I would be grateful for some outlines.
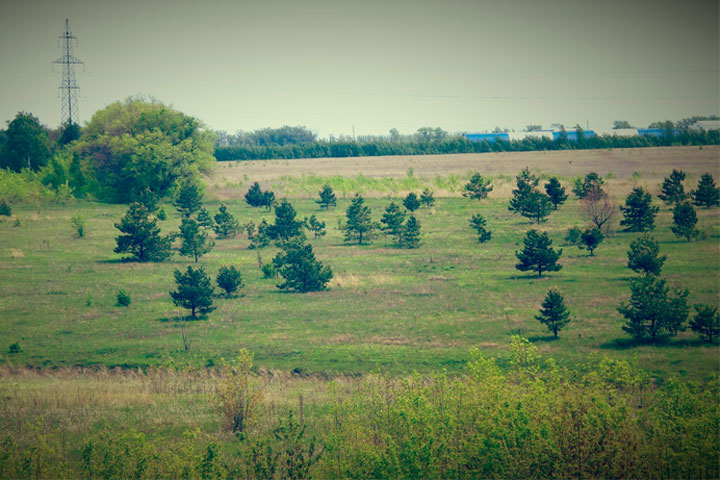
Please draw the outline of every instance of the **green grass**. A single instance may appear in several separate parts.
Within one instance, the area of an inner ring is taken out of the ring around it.
[[[113,227],[127,207],[81,202],[64,206],[12,206],[16,219],[0,221],[0,337],[6,340],[0,347],[4,361],[31,366],[89,365],[95,364],[141,366],[178,362],[202,365],[245,347],[255,353],[258,367],[332,375],[382,371],[393,373],[460,369],[467,360],[469,347],[478,346],[489,355],[506,358],[510,335],[526,336],[564,365],[574,365],[593,353],[632,361],[663,379],[670,374],[700,378],[717,371],[717,347],[704,344],[689,330],[659,346],[635,346],[621,329],[623,321],[615,307],[630,294],[627,281],[634,274],[625,267],[627,247],[637,234],[619,233],[605,240],[592,258],[576,247],[561,245],[567,228],[583,224],[574,199],[538,227],[509,212],[505,198],[477,202],[461,198],[440,199],[433,209],[416,212],[422,224],[422,246],[416,250],[399,249],[381,237],[369,245],[345,244],[337,227],[349,201],[340,199],[336,209],[322,212],[311,199],[291,199],[301,218],[313,214],[328,224],[328,236],[311,242],[319,259],[331,267],[335,275],[327,291],[301,295],[279,292],[273,280],[264,279],[246,237],[216,241],[216,248],[198,261],[213,278],[221,265],[236,264],[246,283],[240,298],[215,300],[218,308],[205,319],[189,323],[192,349],[185,353],[176,319],[186,313],[173,305],[168,292],[174,288],[173,269],[183,269],[193,261],[177,254],[163,264],[124,262],[113,251],[117,230]],[[697,211],[704,239],[690,243],[676,239],[669,230],[672,212],[663,205],[653,233],[668,258],[663,272],[671,285],[690,289],[689,303],[717,304],[719,291],[720,230],[717,209]],[[563,247],[562,270],[540,279],[515,269],[515,250],[520,249],[525,232],[532,227],[549,232],[555,247]],[[549,287],[561,289],[573,319],[556,342],[534,317]],[[274,217],[239,200],[228,203],[229,211],[242,222]],[[494,238],[480,246],[467,224],[473,213],[483,213]],[[85,238],[75,238],[70,218],[78,212],[86,219]],[[160,222],[164,232],[178,229],[179,217],[167,204],[168,221]],[[380,218],[388,198],[367,199],[376,220]],[[132,297],[131,307],[116,307],[116,296],[121,289]],[[18,341],[23,352],[8,354],[9,345]],[[276,248],[262,250],[263,261],[270,261]],[[214,214],[218,204],[210,203],[207,208]]]

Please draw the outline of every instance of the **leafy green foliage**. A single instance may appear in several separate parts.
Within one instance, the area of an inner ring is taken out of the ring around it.
[[[301,238],[296,238],[283,244],[282,249],[273,261],[277,271],[284,280],[282,284],[276,285],[280,289],[302,293],[325,290],[327,284],[333,276],[331,269],[315,259],[312,247]]]
[[[116,296],[116,305],[119,306],[125,307],[130,306],[131,302],[131,296],[124,290],[119,290]]]
[[[414,192],[410,192],[406,197],[403,202],[404,207],[409,211],[413,212],[419,208],[421,204],[417,196]]]
[[[50,143],[49,136],[45,128],[40,125],[38,118],[29,113],[19,112],[12,121],[8,122],[8,127],[5,133],[5,140],[0,146],[0,169],[5,168],[18,172],[25,168],[33,170],[37,170],[47,163],[50,156]]]
[[[202,207],[203,194],[195,183],[191,182],[183,182],[178,190],[175,198],[174,205],[180,214],[185,218],[189,218]]]
[[[225,291],[226,298],[230,298],[233,293],[245,285],[240,272],[233,266],[221,266],[218,274],[216,278],[216,282],[220,288]]]
[[[537,320],[546,325],[549,330],[554,334],[556,339],[558,336],[558,331],[564,328],[570,322],[569,312],[566,307],[564,302],[564,298],[560,292],[556,289],[550,289],[548,292],[540,310],[540,314],[535,316]]]
[[[196,263],[199,257],[211,251],[214,246],[214,242],[210,240],[206,231],[199,225],[197,221],[191,218],[183,218],[180,228],[180,235],[182,242],[179,253],[184,256],[193,257]]]
[[[375,223],[371,220],[371,209],[364,204],[364,199],[359,193],[352,198],[351,203],[346,212],[347,220],[344,227],[345,233],[345,240],[348,241],[358,240],[358,244],[362,244],[363,238],[367,240],[371,239],[374,231],[376,227]]]
[[[627,253],[628,261],[627,267],[634,271],[648,275],[660,275],[664,263],[667,257],[665,256],[659,256],[659,245],[657,241],[649,235],[644,235],[630,243],[630,248]]]
[[[213,290],[210,279],[201,267],[194,269],[189,265],[185,273],[175,269],[174,274],[177,290],[169,292],[175,305],[191,311],[191,315],[194,319],[197,313],[205,314],[214,310],[212,298],[213,294]]]
[[[435,205],[435,201],[434,194],[432,190],[426,188],[421,192],[420,199],[420,203],[424,206],[429,208]]]
[[[129,253],[139,262],[152,261],[158,262],[167,259],[171,254],[171,245],[174,238],[173,233],[166,236],[160,236],[160,229],[157,225],[157,220],[151,217],[148,209],[140,203],[132,203],[124,217],[115,226],[123,235],[116,237],[116,244],[115,253]]]
[[[252,372],[253,354],[243,347],[236,357],[229,362],[222,360],[218,373],[220,377],[213,400],[214,406],[220,413],[223,419],[225,429],[234,433],[243,433],[249,425],[262,398],[262,385],[259,378]]]
[[[587,249],[590,252],[590,256],[594,256],[594,251],[599,245],[603,241],[604,237],[603,233],[595,227],[585,229],[580,236],[580,243],[579,247]]]
[[[714,179],[709,173],[704,173],[698,183],[697,189],[692,191],[691,194],[694,200],[695,206],[703,206],[707,208],[714,206],[720,205],[720,188],[716,187]]]
[[[515,267],[521,271],[528,271],[530,270],[538,272],[538,277],[542,277],[542,271],[552,272],[559,271],[563,266],[556,263],[562,253],[562,249],[556,251],[550,247],[552,243],[546,232],[539,234],[533,229],[527,232],[523,241],[524,247],[521,252],[515,252],[516,257],[521,261]]]
[[[477,232],[478,238],[478,243],[483,243],[490,240],[492,235],[491,231],[487,230],[486,225],[487,222],[481,214],[475,214],[471,217],[469,226]]]
[[[702,339],[712,342],[720,336],[720,314],[717,307],[709,305],[694,305],[694,309],[696,310],[696,314],[694,318],[690,320],[689,325],[691,330],[699,334]]]
[[[696,228],[697,221],[697,217],[694,207],[688,202],[676,203],[673,212],[673,220],[674,224],[670,227],[672,232],[679,237],[685,237],[688,242],[693,238],[698,236],[699,232]]]
[[[601,176],[594,172],[590,172],[583,178],[575,178],[573,192],[579,199],[585,198],[590,192],[594,192],[596,196],[600,197],[603,192],[602,185],[605,183]]]
[[[620,222],[620,226],[626,226],[625,231],[636,232],[642,232],[654,229],[654,223],[655,217],[660,207],[650,205],[652,200],[650,193],[646,192],[642,187],[635,187],[625,200],[625,206],[621,206],[620,209],[623,213],[624,217]]]
[[[662,337],[675,336],[677,332],[683,330],[689,311],[686,299],[689,291],[677,291],[675,297],[670,297],[664,279],[648,275],[630,279],[631,296],[628,303],[621,303],[617,310],[626,318],[626,323],[622,328],[636,340],[642,342],[649,341],[654,343]]]
[[[414,249],[420,247],[421,225],[414,215],[410,214],[402,230],[401,241],[402,246],[409,249]]]
[[[205,129],[200,121],[157,102],[146,102],[139,99],[129,98],[123,102],[116,102],[95,113],[86,127],[80,140],[73,143],[73,148],[79,155],[83,164],[94,170],[94,177],[98,184],[97,196],[104,200],[121,203],[141,201],[140,196],[147,190],[158,198],[162,198],[171,192],[179,180],[199,182],[201,174],[209,172],[214,163],[213,152],[213,134]]]
[[[231,213],[227,211],[227,206],[224,204],[220,204],[219,211],[214,217],[214,223],[213,228],[218,238],[221,239],[233,238],[239,233],[240,229],[239,223]]]
[[[316,202],[322,208],[328,210],[332,205],[332,207],[336,206],[336,197],[330,185],[326,184],[318,194],[319,198]]]
[[[568,197],[566,193],[564,188],[556,177],[552,177],[545,185],[545,190],[547,195],[552,203],[555,210],[557,210],[558,205],[564,204]]]
[[[267,234],[269,238],[279,243],[286,242],[295,237],[304,236],[303,230],[304,226],[304,222],[296,219],[297,214],[291,203],[284,198],[280,203],[275,205],[275,223],[267,228]]]
[[[686,174],[681,170],[674,169],[670,176],[664,179],[661,192],[658,196],[662,201],[668,204],[679,203],[683,201],[687,196],[684,191],[683,181],[685,180]]]
[[[489,192],[493,190],[493,186],[489,179],[484,179],[480,174],[476,172],[471,177],[468,183],[464,187],[463,196],[472,199],[482,199],[487,198]]]

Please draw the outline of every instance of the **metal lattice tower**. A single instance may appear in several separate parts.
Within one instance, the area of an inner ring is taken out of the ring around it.
[[[58,37],[62,42],[61,46],[63,55],[52,63],[62,65],[62,74],[61,83],[59,89],[59,96],[61,99],[61,117],[62,125],[68,125],[74,123],[79,123],[78,104],[78,94],[79,88],[76,81],[75,74],[75,64],[85,64],[73,55],[73,41],[77,41],[77,37],[73,36],[69,27],[69,20],[66,18],[64,34]]]

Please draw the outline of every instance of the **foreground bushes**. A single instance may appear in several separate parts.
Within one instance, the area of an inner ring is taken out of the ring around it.
[[[0,438],[0,477],[191,478],[543,478],[555,477],[718,478],[720,391],[717,377],[701,383],[672,380],[656,386],[647,374],[621,361],[594,358],[577,371],[559,368],[554,361],[541,359],[535,347],[524,339],[513,338],[509,368],[501,369],[496,362],[473,351],[465,374],[453,377],[440,373],[399,378],[373,374],[359,379],[339,378],[329,384],[329,397],[308,393],[308,383],[298,389],[316,401],[297,404],[296,413],[276,404],[278,398],[266,398],[237,434],[224,433],[212,386],[229,374],[221,368],[190,373],[184,379],[169,371],[175,386],[158,394],[165,395],[180,385],[191,394],[195,423],[208,414],[218,421],[203,434],[198,428],[161,434],[143,423],[139,426],[148,432],[112,427],[95,427],[81,436],[69,435],[47,418],[24,419],[22,428],[12,427],[2,403],[3,434]],[[291,395],[286,386],[281,389],[284,398]],[[147,378],[160,378],[156,371]]]

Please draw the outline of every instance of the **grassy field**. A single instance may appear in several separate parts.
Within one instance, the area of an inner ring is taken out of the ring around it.
[[[559,175],[569,191],[570,178],[594,170],[608,177],[606,185],[618,204],[633,185],[642,185],[657,195],[662,178],[678,167],[688,172],[687,189],[707,170],[718,178],[718,147],[602,151],[511,153],[437,157],[334,159],[252,162],[219,164],[211,180],[206,205],[213,214],[222,200],[242,223],[264,217],[271,221],[274,215],[247,206],[242,198],[247,186],[256,179],[289,197],[301,217],[314,214],[328,223],[328,236],[312,241],[317,257],[332,268],[334,275],[329,291],[300,295],[279,292],[273,279],[263,279],[246,237],[217,241],[215,249],[198,262],[213,278],[221,265],[235,264],[247,283],[239,299],[216,299],[217,309],[205,319],[187,323],[192,344],[189,352],[184,351],[177,319],[186,313],[173,306],[168,292],[174,288],[173,269],[185,269],[191,259],[177,255],[159,265],[124,262],[113,250],[118,232],[112,225],[124,214],[125,206],[78,202],[65,205],[13,205],[14,217],[0,222],[0,334],[4,361],[30,366],[139,366],[187,363],[198,366],[211,364],[243,347],[253,351],[259,368],[330,375],[385,371],[396,374],[443,369],[458,371],[467,361],[469,348],[474,346],[504,361],[510,336],[525,336],[564,365],[572,365],[594,354],[630,360],[661,378],[674,375],[702,378],[718,370],[718,347],[701,343],[693,332],[684,332],[664,345],[636,347],[621,329],[623,321],[616,308],[629,294],[625,251],[637,234],[616,233],[599,246],[595,258],[562,240],[569,226],[584,225],[574,197],[537,228],[549,233],[556,247],[563,247],[562,270],[542,279],[515,270],[515,254],[527,229],[536,227],[506,209],[515,174],[526,165],[541,176]],[[367,195],[376,220],[390,199],[429,185],[441,196],[434,208],[419,211],[424,243],[418,250],[399,249],[381,237],[369,245],[346,245],[337,227],[350,200],[340,199],[336,209],[321,212],[312,198],[326,180],[342,195],[360,191]],[[671,211],[663,204],[654,233],[668,259],[663,270],[671,286],[690,289],[689,303],[718,304],[720,265],[720,223],[717,209],[698,211],[702,239],[688,244],[670,233]],[[563,291],[573,320],[556,342],[534,317],[549,287]],[[478,203],[459,197],[458,190],[473,169],[492,176],[496,187],[489,199]],[[490,242],[479,246],[467,224],[473,213],[483,213],[494,236]],[[86,238],[75,238],[70,219],[76,213],[86,218]],[[161,223],[164,232],[178,229],[179,217],[168,204],[169,219]],[[133,304],[127,308],[115,306],[118,290],[131,294]],[[4,353],[13,342],[20,342],[22,353]],[[265,262],[275,255],[274,247],[262,251]]]

